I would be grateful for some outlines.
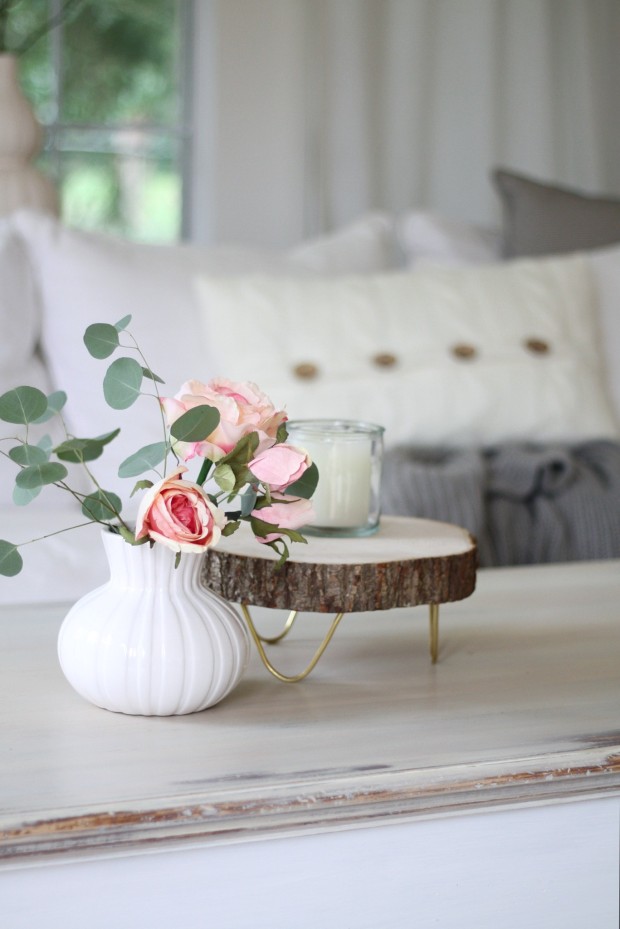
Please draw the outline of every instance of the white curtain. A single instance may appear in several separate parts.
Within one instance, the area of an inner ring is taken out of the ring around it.
[[[498,219],[498,201],[489,179],[490,169],[500,165],[593,192],[620,195],[620,13],[618,0],[305,0],[305,233],[313,233],[340,225],[368,209],[430,209],[452,217],[483,223]]]

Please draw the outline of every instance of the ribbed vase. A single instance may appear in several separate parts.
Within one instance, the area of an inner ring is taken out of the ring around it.
[[[61,668],[68,681],[79,694],[97,706],[117,712],[138,715],[177,715],[200,711],[221,701],[239,682],[249,659],[249,639],[244,624],[232,606],[204,586],[200,579],[202,554],[183,554],[178,567],[174,567],[175,553],[161,544],[132,546],[115,533],[103,532],[103,539],[111,576],[109,582],[86,595],[75,604],[64,619],[58,638],[58,652]]]

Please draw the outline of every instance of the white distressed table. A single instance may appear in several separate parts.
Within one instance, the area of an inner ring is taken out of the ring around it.
[[[172,718],[123,717],[87,705],[65,683],[55,661],[55,638],[65,607],[4,607],[0,613],[0,916],[6,929],[136,929],[204,929],[300,929],[426,927],[617,929],[620,807],[620,563],[611,562],[481,571],[471,598],[442,608],[442,658],[436,666],[427,661],[425,608],[354,614],[343,625],[316,673],[300,687],[285,687],[266,675],[256,655],[238,689],[220,705],[195,716]],[[296,665],[308,648],[304,628],[283,643],[281,662]],[[277,626],[281,618],[260,610],[262,627]]]

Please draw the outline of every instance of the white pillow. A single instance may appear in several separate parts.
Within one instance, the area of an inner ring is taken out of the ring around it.
[[[120,354],[99,362],[89,356],[81,339],[88,325],[97,322],[115,323],[127,314],[133,314],[131,329],[152,369],[167,382],[163,393],[174,394],[187,378],[207,380],[216,374],[214,347],[203,341],[193,278],[201,271],[224,273],[315,274],[315,266],[326,272],[373,270],[389,261],[391,228],[385,217],[375,213],[334,234],[307,243],[288,253],[247,248],[215,248],[186,245],[145,245],[101,234],[72,230],[51,217],[22,210],[14,220],[26,244],[38,279],[42,308],[42,344],[55,387],[69,393],[66,415],[69,430],[79,438],[99,435],[120,426],[121,434],[106,450],[102,458],[93,464],[93,470],[106,489],[119,491],[125,500],[133,482],[117,478],[118,464],[141,447],[162,439],[161,420],[156,402],[142,396],[128,411],[112,411],[103,399],[102,382],[108,364]]]
[[[501,258],[501,233],[499,229],[488,228],[422,211],[412,211],[399,216],[396,222],[396,237],[404,256],[406,267],[412,267],[427,264],[450,266],[493,263]]]
[[[589,264],[594,280],[597,296],[597,302],[608,386],[617,418],[620,422],[620,246],[613,246],[608,248],[582,253]]]
[[[508,440],[573,440],[617,436],[617,427],[599,374],[601,365],[593,308],[592,284],[584,258],[573,257],[513,262],[470,269],[432,269],[416,272],[311,280],[254,277],[226,279],[203,276],[196,283],[202,298],[205,341],[217,355],[219,372],[235,379],[254,379],[293,418],[324,417],[361,418],[385,426],[387,444],[407,442],[487,445]],[[315,366],[318,376],[305,380],[295,375],[299,365]],[[468,348],[476,351],[472,357],[460,357],[454,349],[466,355]]]

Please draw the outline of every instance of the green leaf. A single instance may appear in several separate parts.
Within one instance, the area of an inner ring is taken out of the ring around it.
[[[130,324],[132,317],[130,313],[124,317],[116,323],[115,322],[114,328],[119,332],[125,329]]]
[[[319,479],[319,471],[314,461],[300,478],[295,482],[287,487],[285,493],[288,495],[299,497],[309,500],[316,489]]]
[[[44,393],[36,388],[21,386],[8,391],[0,396],[0,419],[6,422],[24,424],[33,423],[47,411],[48,401]]]
[[[67,394],[63,391],[57,391],[47,395],[47,408],[44,414],[34,421],[38,424],[46,422],[61,411],[67,402]]]
[[[106,373],[103,384],[104,395],[108,405],[115,409],[126,409],[134,403],[139,395],[143,377],[142,367],[133,359],[124,357],[118,359],[111,364]]]
[[[235,486],[236,481],[235,474],[230,465],[224,464],[220,465],[218,464],[215,469],[214,474],[214,479],[220,488],[224,491],[228,493],[232,492]]]
[[[169,449],[169,445],[165,442],[158,442],[146,446],[130,456],[121,463],[118,470],[118,476],[123,478],[134,477],[144,472],[152,469],[156,467],[164,460]]]
[[[105,446],[119,434],[120,428],[113,431],[91,439],[85,439],[75,438],[67,440],[55,448],[54,452],[60,460],[75,463],[81,463],[95,460],[101,456]]]
[[[119,342],[118,331],[116,327],[106,323],[91,324],[86,330],[83,339],[87,349],[92,356],[97,359],[103,359],[109,357],[119,346]]]
[[[53,446],[52,437],[47,434],[42,436],[37,443],[37,446],[42,449],[45,453],[48,460],[52,450]]]
[[[256,505],[257,497],[258,496],[256,490],[250,485],[245,492],[240,496],[241,506],[241,513],[242,517],[247,517],[254,509]]]
[[[138,490],[149,489],[150,487],[154,486],[153,482],[147,479],[143,479],[136,482],[132,491],[130,495],[132,497]]]
[[[182,553],[179,549],[176,554],[175,557],[174,567],[176,570],[179,566],[181,559]]]
[[[287,545],[284,539],[277,539],[264,544],[273,549],[279,556],[279,559],[276,563],[274,569],[277,571],[281,569],[288,558],[290,553]]]
[[[5,540],[0,540],[0,575],[11,577],[17,575],[21,570],[23,566],[23,560],[15,545]]]
[[[258,433],[253,432],[241,438],[233,449],[226,455],[220,459],[219,464],[226,463],[230,464],[237,473],[240,465],[247,465],[253,458],[259,443],[259,438]]]
[[[170,433],[173,438],[182,442],[199,442],[207,438],[218,426],[220,419],[219,411],[215,408],[207,405],[200,405],[189,410],[180,416],[170,427]]]
[[[257,536],[264,537],[272,533],[276,532],[280,535],[285,536],[294,541],[308,544],[306,538],[295,530],[280,527],[272,523],[259,519],[251,516],[250,521],[253,533]]]
[[[276,437],[276,443],[285,443],[288,437],[288,432],[286,428],[286,423],[281,423],[277,430]]]
[[[149,537],[145,536],[138,540],[136,540],[135,536],[125,525],[121,525],[118,527],[118,531],[125,541],[134,546],[141,545],[149,542]]]
[[[231,535],[236,532],[240,525],[239,519],[234,521],[229,521],[224,527],[221,531],[222,532],[222,536],[226,537]]]
[[[42,464],[48,461],[48,456],[44,450],[38,446],[23,444],[10,449],[8,454],[12,461],[21,466],[26,467],[31,465]]]
[[[142,367],[142,372],[144,376],[158,383],[163,384],[165,383],[164,380],[149,369],[145,367]]]
[[[15,505],[19,506],[23,506],[27,505],[40,494],[42,487],[38,487],[33,489],[26,489],[15,486],[13,489],[12,498]]]
[[[122,503],[119,497],[110,491],[99,490],[98,490],[84,499],[82,505],[82,513],[89,518],[99,522],[110,520],[116,518],[120,512],[122,507]]]
[[[46,462],[46,463],[29,466],[20,471],[16,478],[16,485],[22,489],[30,490],[62,480],[67,476],[68,472],[64,465],[56,462]]]

